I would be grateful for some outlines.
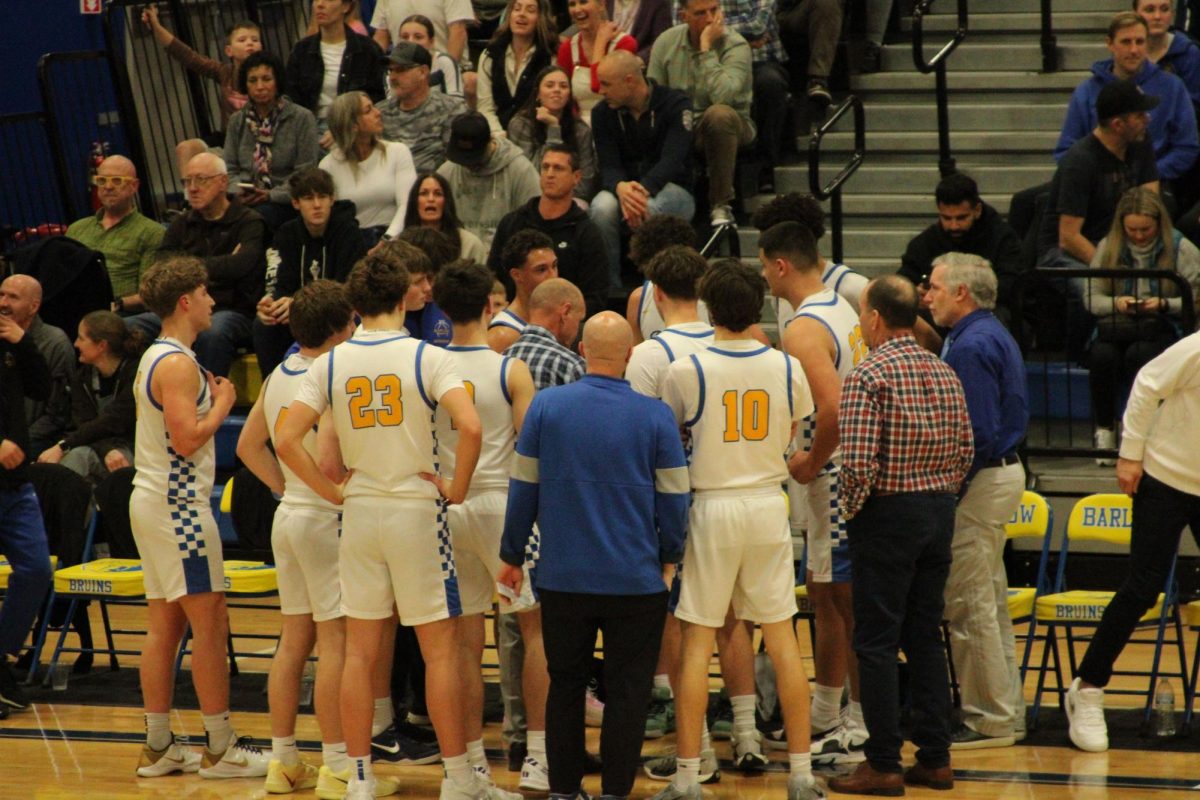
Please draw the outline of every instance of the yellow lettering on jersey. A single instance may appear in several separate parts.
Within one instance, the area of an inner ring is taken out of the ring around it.
[[[726,422],[723,440],[727,442],[736,442],[743,439],[750,441],[761,441],[767,437],[769,425],[769,396],[766,390],[746,390],[740,397],[736,390],[728,390],[723,394],[722,401],[725,411]]]
[[[274,425],[274,435],[277,440],[279,432],[282,427],[287,414],[288,409],[287,405],[280,408],[280,409]]]
[[[377,426],[399,426],[403,421],[403,407],[400,378],[393,374],[383,374],[376,376],[373,387],[371,380],[364,376],[355,376],[348,379],[345,386],[346,393],[350,395],[349,408],[352,427],[357,430]],[[372,408],[375,392],[379,393],[379,399],[383,407],[379,409]]]
[[[860,325],[856,324],[853,328],[848,337],[849,348],[852,356],[852,366],[858,365],[868,354],[868,347],[862,334]]]
[[[468,394],[473,405],[476,403],[476,388],[473,382],[468,380],[463,380],[463,384]],[[451,421],[451,430],[457,430],[457,426]]]

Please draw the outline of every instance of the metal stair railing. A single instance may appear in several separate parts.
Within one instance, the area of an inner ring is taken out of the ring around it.
[[[1053,0],[1041,0],[1040,5],[1041,26],[1040,43],[1042,55],[1042,70],[1047,73],[1057,71],[1059,67],[1056,36],[1053,31],[1052,14]]]
[[[810,193],[820,201],[830,200],[830,224],[832,240],[832,257],[835,263],[844,263],[842,188],[846,181],[856,172],[863,162],[866,154],[865,135],[865,112],[861,99],[856,95],[850,95],[831,113],[829,117],[810,137],[808,153]],[[827,184],[822,185],[820,173],[821,145],[824,138],[842,117],[849,112],[853,112],[854,130],[854,151],[850,159]]]
[[[924,74],[934,73],[936,80],[936,94],[939,149],[939,172],[943,177],[956,172],[956,162],[951,153],[946,70],[946,61],[968,35],[968,13],[967,0],[957,0],[957,26],[953,37],[928,62],[924,56],[924,16],[929,12],[934,0],[918,0],[913,11],[913,58],[916,69]]]

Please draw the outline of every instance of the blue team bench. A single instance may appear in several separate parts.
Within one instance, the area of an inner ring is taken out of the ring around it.
[[[1063,362],[1026,361],[1026,368],[1031,418],[1091,420],[1090,398],[1087,369]]]

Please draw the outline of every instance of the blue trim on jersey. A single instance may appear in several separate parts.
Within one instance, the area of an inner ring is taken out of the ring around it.
[[[389,343],[407,338],[412,338],[408,333],[403,334],[386,339],[374,341],[369,341],[357,340],[352,338],[346,341],[345,344],[364,346],[375,346]]]
[[[336,347],[329,350],[329,364],[327,376],[327,400],[331,406],[332,404],[332,392],[334,369],[334,360],[336,349]]]
[[[466,346],[464,345],[447,345],[443,348],[448,351],[459,352],[467,352],[487,350],[491,348],[485,345]]]
[[[671,328],[664,328],[663,330],[656,332],[656,336],[666,333],[670,333],[673,335],[677,335],[689,338],[705,338],[713,335],[713,330],[710,328],[709,330],[702,332],[689,332]]]
[[[800,310],[792,319],[802,316],[806,316],[818,322],[826,328],[835,344],[836,353],[835,360],[835,369],[840,368],[840,361],[842,353],[840,343],[834,331],[827,321],[818,316]],[[839,296],[835,295],[835,301]]]
[[[837,304],[838,296],[835,290],[832,299],[829,301],[818,301],[807,299],[802,305],[798,312],[809,306],[834,306]]]
[[[152,391],[152,379],[154,370],[164,358],[178,354],[187,355],[185,351],[172,343],[160,339],[155,341],[155,345],[161,343],[174,348],[173,352],[162,353],[151,365],[147,373],[146,386],[147,397],[155,408],[160,411],[164,410],[163,406],[155,400]],[[202,385],[206,385],[206,381],[202,381]]]
[[[841,264],[831,264],[822,277],[822,282],[825,283],[831,274],[839,269],[843,270],[837,278],[831,288],[836,292],[840,294],[840,286],[846,277],[852,274],[857,274],[853,270],[846,266]]]
[[[498,316],[492,319],[488,326],[488,330],[497,327],[505,327],[516,331],[519,333],[523,331],[523,327],[522,329]],[[524,326],[529,326],[527,322],[506,308],[500,314],[506,314],[516,320],[519,325]]]
[[[297,376],[306,374],[308,370],[308,366],[300,370],[292,370],[286,367],[286,361],[279,364],[279,368],[282,373],[291,376]]]
[[[673,363],[675,359],[675,355],[669,345],[662,339],[660,335],[664,331],[658,331],[652,338],[653,340],[658,342],[664,349],[668,358],[669,363]]]
[[[652,282],[648,280],[645,280],[642,286],[642,294],[639,300],[637,311],[638,326],[640,330],[642,315],[648,295],[652,295]]]
[[[424,349],[428,342],[422,340],[418,345],[416,353],[415,364],[415,372],[418,391],[423,400],[430,409],[432,411],[436,410],[436,405],[427,395],[423,384],[421,364]]]
[[[758,349],[751,351],[731,351],[720,349],[715,346],[708,348],[708,351],[725,356],[739,358],[745,358],[759,355],[771,349],[769,346],[763,346]]]
[[[785,359],[788,397],[789,407],[789,418],[794,417],[794,400],[792,390],[792,366],[791,359],[786,353],[782,353]]]
[[[692,354],[690,357],[696,369],[698,380],[698,403],[696,413],[692,419],[685,422],[685,426],[690,427],[694,425],[699,421],[704,409],[706,386],[701,366],[696,354]]]
[[[503,395],[507,403],[512,406],[512,399],[508,387],[508,380],[507,375],[512,357],[507,356],[503,356],[502,359],[500,374],[500,387]]]

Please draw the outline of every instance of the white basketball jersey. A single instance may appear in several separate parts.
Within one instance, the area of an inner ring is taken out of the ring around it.
[[[471,396],[481,420],[483,431],[482,449],[472,479],[469,493],[473,495],[489,491],[507,491],[515,451],[516,433],[513,425],[511,397],[508,387],[508,379],[513,359],[496,353],[486,346],[450,346],[444,348],[451,356],[456,371]],[[440,473],[448,479],[453,477],[455,469],[455,449],[458,443],[458,431],[452,426],[449,413],[440,406],[434,415],[439,451]]]
[[[493,317],[488,326],[488,329],[499,327],[504,327],[509,328],[515,331],[519,334],[524,331],[528,323],[512,312],[509,308],[505,308]]]
[[[825,290],[804,300],[788,322],[802,317],[814,319],[824,326],[835,343],[834,364],[839,380],[843,381],[853,368],[867,356],[868,348],[862,336],[858,314],[842,296],[829,287]],[[796,434],[795,443],[797,447],[806,450],[811,447],[815,430],[815,416],[809,416],[801,422]],[[840,464],[841,451],[839,446],[831,455],[830,462],[823,467],[823,471]]]
[[[462,386],[447,352],[411,337],[402,331],[364,330],[313,361],[295,397],[321,414],[330,407],[345,466],[355,471],[347,487],[345,497],[370,496],[436,499],[438,494],[433,484],[421,478],[418,473],[437,473],[433,413],[439,399],[450,389]]]
[[[269,377],[263,388],[263,410],[272,443],[275,444],[276,434],[285,417],[290,403],[298,396],[301,385],[312,363],[311,359],[296,352],[287,357]],[[284,463],[279,461],[285,484],[285,490],[281,503],[291,507],[303,507],[334,511],[340,510],[317,494]],[[317,436],[315,427],[304,436],[303,446],[316,461],[317,455]]]
[[[634,347],[625,374],[633,389],[643,395],[661,398],[666,371],[670,364],[691,354],[708,348],[713,342],[713,328],[703,321],[686,323],[666,328]]]
[[[752,340],[717,341],[710,348],[674,362],[668,370],[663,399],[675,413],[676,419],[690,430],[692,455],[689,469],[692,487],[695,491],[751,489],[778,487],[789,477],[784,456],[792,440],[792,424],[813,412],[810,389],[797,359]]]
[[[826,287],[836,292],[850,304],[852,310],[857,314],[860,307],[860,297],[869,281],[867,277],[841,264],[828,263],[822,277],[822,281]],[[778,331],[781,339],[783,330],[794,316],[795,310],[786,300],[775,298],[776,319],[778,324]]]
[[[639,326],[643,340],[648,340],[667,326],[654,302],[654,284],[647,280],[642,284],[642,294],[639,302],[638,315]],[[699,319],[707,325],[710,321],[706,305],[701,300],[697,307]]]
[[[207,505],[210,501],[215,474],[215,445],[212,436],[188,457],[181,456],[173,447],[165,423],[161,398],[151,397],[150,388],[155,370],[165,357],[181,354],[189,359],[197,371],[199,386],[196,402],[198,420],[205,419],[211,408],[211,396],[208,390],[207,376],[196,360],[194,352],[173,338],[163,337],[152,343],[140,360],[134,388],[137,415],[135,439],[135,460],[136,470],[133,485],[164,497],[169,501]]]

